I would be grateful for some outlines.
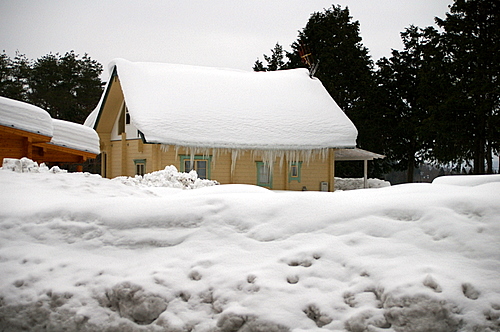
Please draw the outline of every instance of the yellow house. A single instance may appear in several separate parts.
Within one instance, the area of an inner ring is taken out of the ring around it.
[[[272,72],[249,72],[226,69],[155,63],[132,62],[117,58],[110,65],[111,75],[99,104],[84,123],[96,130],[100,138],[102,158],[102,176],[109,177],[140,175],[162,169],[173,164],[181,171],[195,169],[200,177],[216,180],[222,184],[254,184],[277,190],[312,190],[333,191],[336,154],[348,148],[358,161],[383,157],[356,149],[357,129],[331,97],[318,79],[311,77],[305,68]]]

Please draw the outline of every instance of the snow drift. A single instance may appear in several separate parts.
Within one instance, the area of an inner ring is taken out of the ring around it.
[[[398,331],[500,331],[500,183],[495,175],[477,186],[462,186],[458,177],[453,184],[409,184],[370,190],[343,191],[332,193],[310,192],[274,192],[253,186],[231,185],[212,186],[193,190],[156,190],[152,187],[132,186],[85,173],[20,173],[4,170],[0,172],[1,189],[0,195],[0,331],[40,330],[63,331],[296,331]]]

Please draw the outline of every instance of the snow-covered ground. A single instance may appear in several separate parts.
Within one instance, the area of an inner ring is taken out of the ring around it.
[[[43,168],[41,173],[21,173],[3,169],[0,173],[0,331],[236,331],[245,332],[296,331],[500,331],[500,175],[477,178],[456,176],[443,178],[432,184],[411,184],[380,188],[334,192],[273,192],[259,187],[244,185],[215,185],[192,190],[139,185],[82,173],[59,173]]]

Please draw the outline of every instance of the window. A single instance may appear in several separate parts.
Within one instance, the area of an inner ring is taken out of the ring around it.
[[[296,181],[301,182],[301,170],[302,162],[294,162],[290,164],[289,175],[289,182]]]
[[[146,159],[135,159],[134,161],[136,173],[136,175],[144,176],[146,169]]]
[[[125,124],[127,125],[131,123],[130,115],[128,109],[128,108],[125,107]]]
[[[266,164],[263,162],[257,162],[257,185],[266,187],[271,188],[272,188],[272,176],[270,166]]]
[[[119,120],[118,125],[118,135],[120,135],[125,132],[126,132],[126,125],[130,125],[131,123],[131,118],[127,107],[125,103],[124,102],[121,108]]]
[[[210,179],[210,168],[211,156],[194,156],[193,160],[191,160],[191,156],[183,155],[181,158],[181,172],[188,172],[192,170],[196,171],[198,175],[198,178],[205,179]]]

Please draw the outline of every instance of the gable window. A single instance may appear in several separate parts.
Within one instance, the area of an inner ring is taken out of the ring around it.
[[[136,175],[144,176],[146,169],[146,159],[136,159],[134,160]]]
[[[125,124],[128,125],[131,123],[130,115],[128,110],[129,109],[125,107]]]
[[[211,157],[209,156],[194,156],[193,160],[191,160],[191,156],[185,155],[181,155],[181,172],[189,172],[194,169],[198,174],[198,178],[205,179],[210,179]]]
[[[301,182],[301,170],[302,162],[294,162],[290,164],[289,173],[289,182],[296,181]]]
[[[120,135],[125,132],[126,132],[126,125],[128,125],[131,123],[130,116],[128,109],[125,103],[123,103],[120,113],[120,115],[118,125],[118,135]]]
[[[272,188],[272,175],[271,173],[270,166],[266,164],[263,162],[257,162],[257,185],[266,187],[271,188]]]

